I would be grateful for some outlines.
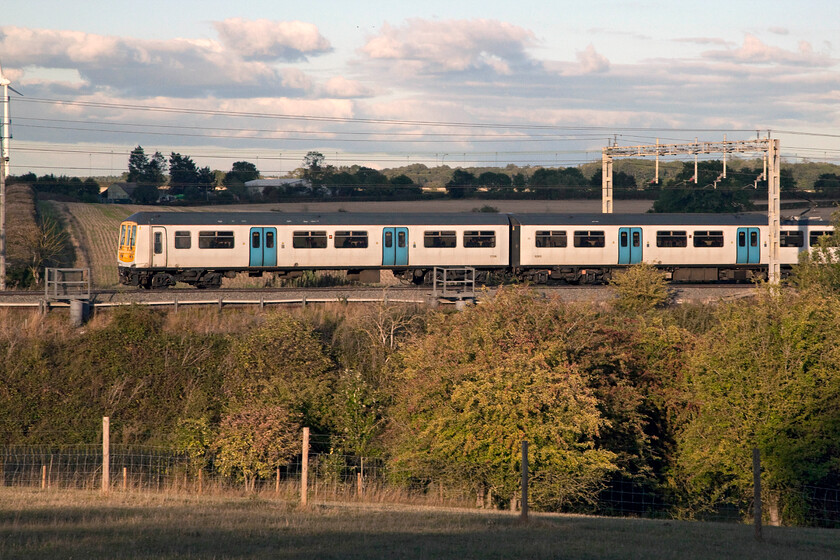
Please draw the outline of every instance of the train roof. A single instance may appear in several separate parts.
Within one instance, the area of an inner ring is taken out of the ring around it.
[[[364,213],[342,212],[321,213],[239,212],[144,212],[134,213],[125,220],[142,225],[253,225],[258,226],[279,225],[341,225],[356,226],[371,225],[394,226],[423,225],[507,225],[510,221],[523,225],[546,226],[562,225],[586,227],[611,226],[642,226],[649,225],[672,226],[733,226],[754,227],[767,225],[767,215],[762,213],[716,214],[682,213],[659,214],[655,213],[634,214],[574,213],[517,213],[513,214],[472,212],[468,213]],[[787,226],[832,226],[830,222],[805,218],[781,220],[781,224]]]
[[[283,225],[375,225],[392,226],[425,225],[508,225],[509,221],[507,214],[485,213],[353,213],[349,212],[319,213],[247,212],[138,212],[125,219],[144,225]]]
[[[560,214],[528,213],[526,214],[513,214],[512,219],[522,225],[549,226],[558,224],[574,226],[644,226],[648,225],[659,226],[741,226],[748,227],[766,226],[768,222],[767,215],[762,213],[638,213],[634,214],[622,213],[588,213]],[[821,225],[830,226],[830,223],[819,220],[782,220],[781,225]]]

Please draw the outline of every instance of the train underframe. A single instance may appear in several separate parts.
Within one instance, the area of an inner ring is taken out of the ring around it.
[[[159,289],[168,287],[180,282],[201,289],[221,287],[223,278],[234,278],[239,273],[246,273],[252,276],[261,276],[265,273],[271,273],[280,278],[292,278],[302,274],[303,270],[203,269],[199,268],[177,269],[141,269],[120,267],[119,272],[121,284],[148,289]],[[607,284],[616,272],[626,269],[626,266],[557,266],[553,267],[501,269],[476,269],[476,282],[480,284],[501,283],[511,280],[536,284]],[[676,283],[749,282],[767,278],[767,267],[763,265],[732,265],[723,267],[705,266],[658,266],[668,281]],[[394,276],[408,283],[419,285],[432,283],[433,279],[433,268],[400,268],[391,270]],[[348,279],[366,282],[375,282],[371,273],[378,273],[379,269],[337,269],[347,273]],[[791,267],[782,267],[782,276],[786,276]]]

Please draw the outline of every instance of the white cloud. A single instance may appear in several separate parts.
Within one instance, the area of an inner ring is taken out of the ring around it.
[[[712,45],[729,46],[733,44],[732,42],[721,38],[715,37],[688,37],[682,38],[674,39],[674,42],[689,43],[693,44],[708,45]]]
[[[240,18],[230,18],[214,24],[222,43],[229,49],[247,59],[266,60],[302,60],[309,54],[321,54],[329,52],[333,49],[328,40],[322,36],[315,25],[298,21],[275,21],[260,19],[251,21]]]
[[[746,34],[742,45],[738,48],[719,51],[709,51],[703,54],[705,58],[730,61],[746,64],[763,64],[788,65],[814,67],[825,67],[833,65],[837,62],[826,55],[814,52],[810,44],[805,41],[800,42],[798,51],[787,50],[766,44],[752,34]]]
[[[366,97],[372,95],[372,92],[363,86],[360,82],[347,79],[341,76],[337,76],[327,80],[323,86],[323,93],[331,97],[346,98]]]
[[[608,59],[602,55],[596,52],[594,47],[591,43],[584,51],[577,51],[576,56],[580,66],[581,71],[584,73],[600,73],[607,72],[610,67],[610,63]]]
[[[378,36],[369,39],[361,51],[371,59],[393,61],[399,64],[410,63],[415,71],[427,73],[460,72],[471,70],[488,70],[500,74],[510,74],[514,67],[521,67],[530,64],[530,59],[525,50],[536,42],[533,32],[508,23],[485,19],[434,21],[419,19],[409,19],[405,25],[396,27],[386,23]]]
[[[330,49],[329,44],[312,25],[296,22],[282,22],[227,20],[221,24],[224,42],[179,38],[163,41],[110,37],[73,31],[30,29],[11,26],[0,27],[0,48],[5,60],[20,68],[35,66],[51,70],[72,70],[78,73],[91,90],[106,89],[136,95],[165,95],[186,97],[209,95],[250,97],[271,94],[280,95],[305,94],[313,89],[312,81],[298,68],[277,69],[269,59],[280,57],[299,60],[306,54],[319,54]],[[49,88],[49,83],[37,74],[33,79],[40,80],[43,88]],[[264,34],[277,33],[269,37]]]

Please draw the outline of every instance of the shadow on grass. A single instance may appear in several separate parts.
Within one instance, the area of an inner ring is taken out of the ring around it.
[[[568,558],[750,558],[809,559],[834,558],[840,544],[840,531],[765,527],[765,542],[754,542],[750,525],[539,515],[533,516],[528,523],[521,523],[517,516],[503,513],[343,505],[316,505],[302,510],[289,503],[255,498],[204,499],[195,497],[127,495],[105,497],[83,492],[77,500],[50,498],[48,493],[31,492],[27,497],[18,492],[10,499],[0,499],[0,556],[5,559],[56,558],[328,558],[354,559],[385,558],[419,559]]]

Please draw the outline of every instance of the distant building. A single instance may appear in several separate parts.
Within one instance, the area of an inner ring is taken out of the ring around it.
[[[269,186],[270,187],[281,189],[287,194],[294,195],[308,195],[312,193],[312,185],[308,180],[297,178],[270,178],[266,179],[258,179],[245,182],[245,185],[251,197],[261,197]]]
[[[132,195],[139,185],[135,182],[118,182],[112,184],[100,194],[103,202],[110,203],[132,203]]]

